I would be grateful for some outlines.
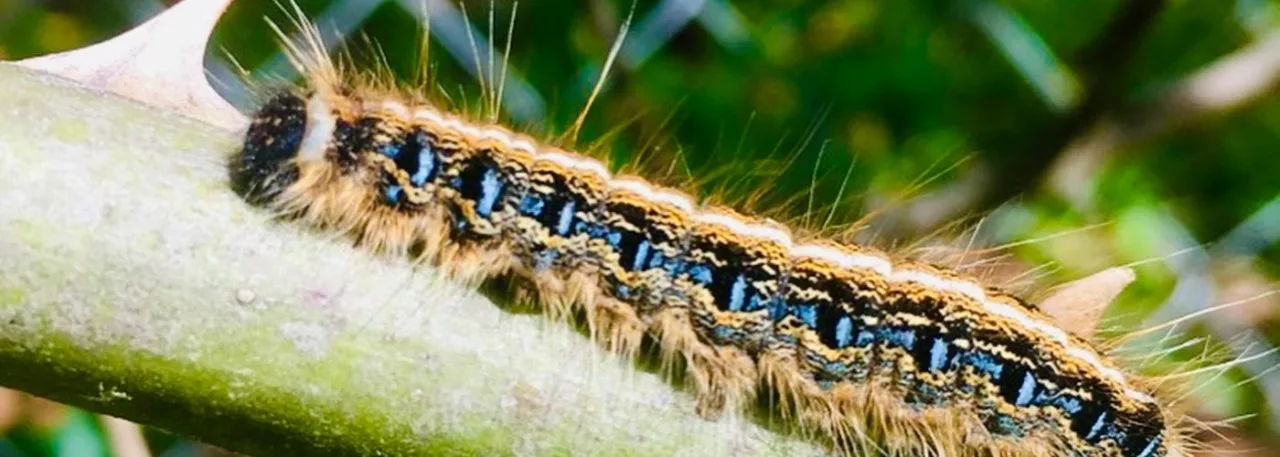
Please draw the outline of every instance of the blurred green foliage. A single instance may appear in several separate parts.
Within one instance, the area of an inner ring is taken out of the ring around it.
[[[1053,284],[1113,265],[1140,262],[1139,280],[1108,313],[1108,320],[1120,329],[1162,321],[1211,305],[1274,289],[1280,270],[1280,104],[1274,83],[1240,106],[1200,113],[1184,106],[1162,104],[1180,84],[1207,67],[1280,34],[1280,4],[1272,0],[1172,1],[1122,0],[918,0],[893,2],[870,0],[637,1],[630,35],[577,144],[613,157],[616,166],[646,157],[654,170],[674,169],[699,183],[703,194],[731,201],[766,190],[752,205],[795,216],[806,213],[809,191],[822,208],[834,204],[833,222],[850,224],[875,207],[889,208],[862,236],[889,245],[919,237],[958,217],[987,216],[975,239],[981,246],[1045,237],[1100,223],[1106,225],[1014,248],[1023,265],[1050,265],[1038,284]],[[505,36],[511,2],[493,3],[495,27],[489,28],[490,1],[463,1],[474,33],[502,47],[510,40],[509,66],[541,104],[505,117],[526,131],[553,136],[570,126],[593,86],[630,4],[614,0],[540,0],[521,3],[513,37]],[[0,57],[15,59],[73,48],[108,38],[164,8],[156,1],[0,1]],[[347,36],[368,36],[398,75],[408,80],[415,69],[419,26],[410,1],[300,0],[308,16],[351,21],[356,27]],[[1278,449],[1280,374],[1263,372],[1279,363],[1274,358],[1201,380],[1214,395],[1203,413],[1212,418],[1247,416],[1236,423],[1253,441]],[[264,16],[287,25],[288,21],[273,2],[243,0],[233,5],[216,32],[208,63],[230,69],[228,54],[246,69],[259,69],[280,55]],[[1280,344],[1280,301],[1257,299],[1247,312],[1223,313],[1181,328],[1190,336],[1205,335],[1244,351],[1238,332],[1249,332],[1249,354]],[[469,53],[450,55],[444,45],[449,20],[439,16],[439,5],[457,9],[458,3],[433,2],[432,80],[454,103],[475,109],[482,90],[466,69],[476,64]],[[1133,131],[1152,119],[1182,116],[1180,109],[1194,115],[1081,159],[1089,172],[1060,186],[1045,185],[1067,159],[1068,146],[1105,121]],[[938,221],[913,216],[911,196],[942,199],[951,216]],[[1193,347],[1152,363],[1154,373],[1200,355]],[[214,70],[232,100],[253,100],[238,82]],[[368,47],[355,44],[357,57],[369,64]],[[1243,78],[1275,78],[1263,68]],[[262,83],[271,76],[257,71],[249,79]],[[1189,279],[1211,276],[1209,288]],[[32,448],[28,455],[54,455]],[[1230,88],[1239,81],[1215,81]]]
[[[14,429],[7,437],[13,450],[8,452],[18,453],[19,448],[36,455],[97,457],[110,455],[110,449],[93,416],[82,411],[72,411],[55,427],[45,430],[30,426]],[[6,455],[4,451],[0,451],[0,455]]]

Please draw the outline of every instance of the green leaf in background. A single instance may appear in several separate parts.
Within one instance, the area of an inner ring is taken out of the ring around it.
[[[107,457],[111,456],[109,446],[96,420],[96,416],[80,410],[70,409],[62,420],[51,428],[39,429],[29,423],[10,432],[9,439],[12,451],[22,456],[35,457]],[[0,456],[6,456],[4,443],[0,443]]]

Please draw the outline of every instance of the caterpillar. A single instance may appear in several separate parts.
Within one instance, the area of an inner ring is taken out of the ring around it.
[[[856,455],[1059,456],[1155,457],[1188,455],[1191,443],[1181,412],[1163,405],[1156,385],[1125,371],[1094,344],[1063,329],[1029,302],[954,270],[889,255],[877,249],[805,235],[779,222],[696,201],[689,195],[638,176],[613,174],[603,162],[544,143],[505,127],[442,110],[419,95],[354,80],[328,57],[312,27],[305,39],[285,44],[292,61],[306,76],[305,87],[276,90],[256,111],[228,170],[233,189],[251,203],[312,226],[344,233],[372,252],[413,258],[469,285],[508,274],[525,279],[550,315],[583,314],[592,334],[623,355],[635,355],[645,337],[654,341],[667,365],[683,362],[701,414],[711,420],[726,411],[740,411],[760,395],[776,395],[782,413],[826,437],[837,451]]]

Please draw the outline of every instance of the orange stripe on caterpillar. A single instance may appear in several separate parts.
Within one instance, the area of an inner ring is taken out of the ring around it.
[[[765,386],[779,393],[785,413],[827,434],[839,449],[859,453],[871,441],[883,452],[916,455],[1083,455],[1141,457],[1184,454],[1185,440],[1175,413],[1163,407],[1141,380],[1128,376],[1088,342],[1069,333],[1019,299],[954,272],[919,263],[897,261],[868,248],[816,240],[796,241],[787,226],[720,208],[699,207],[688,196],[632,177],[614,177],[600,161],[543,145],[499,126],[472,123],[433,108],[340,87],[319,87],[303,95],[287,92],[272,97],[256,114],[231,169],[233,187],[249,200],[316,225],[346,232],[375,251],[416,256],[469,283],[513,271],[530,280],[549,310],[560,315],[583,310],[595,332],[629,354],[645,333],[658,342],[667,360],[685,360],[704,416],[741,408]]]

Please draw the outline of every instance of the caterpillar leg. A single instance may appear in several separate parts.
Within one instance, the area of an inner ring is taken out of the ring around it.
[[[663,358],[669,367],[679,357],[686,363],[686,373],[697,398],[697,413],[707,419],[718,418],[725,410],[742,411],[749,400],[755,399],[758,376],[755,363],[750,356],[740,349],[726,346],[715,346],[704,343],[697,336],[693,328],[689,313],[684,309],[666,309],[656,313],[652,328],[663,350]]]

